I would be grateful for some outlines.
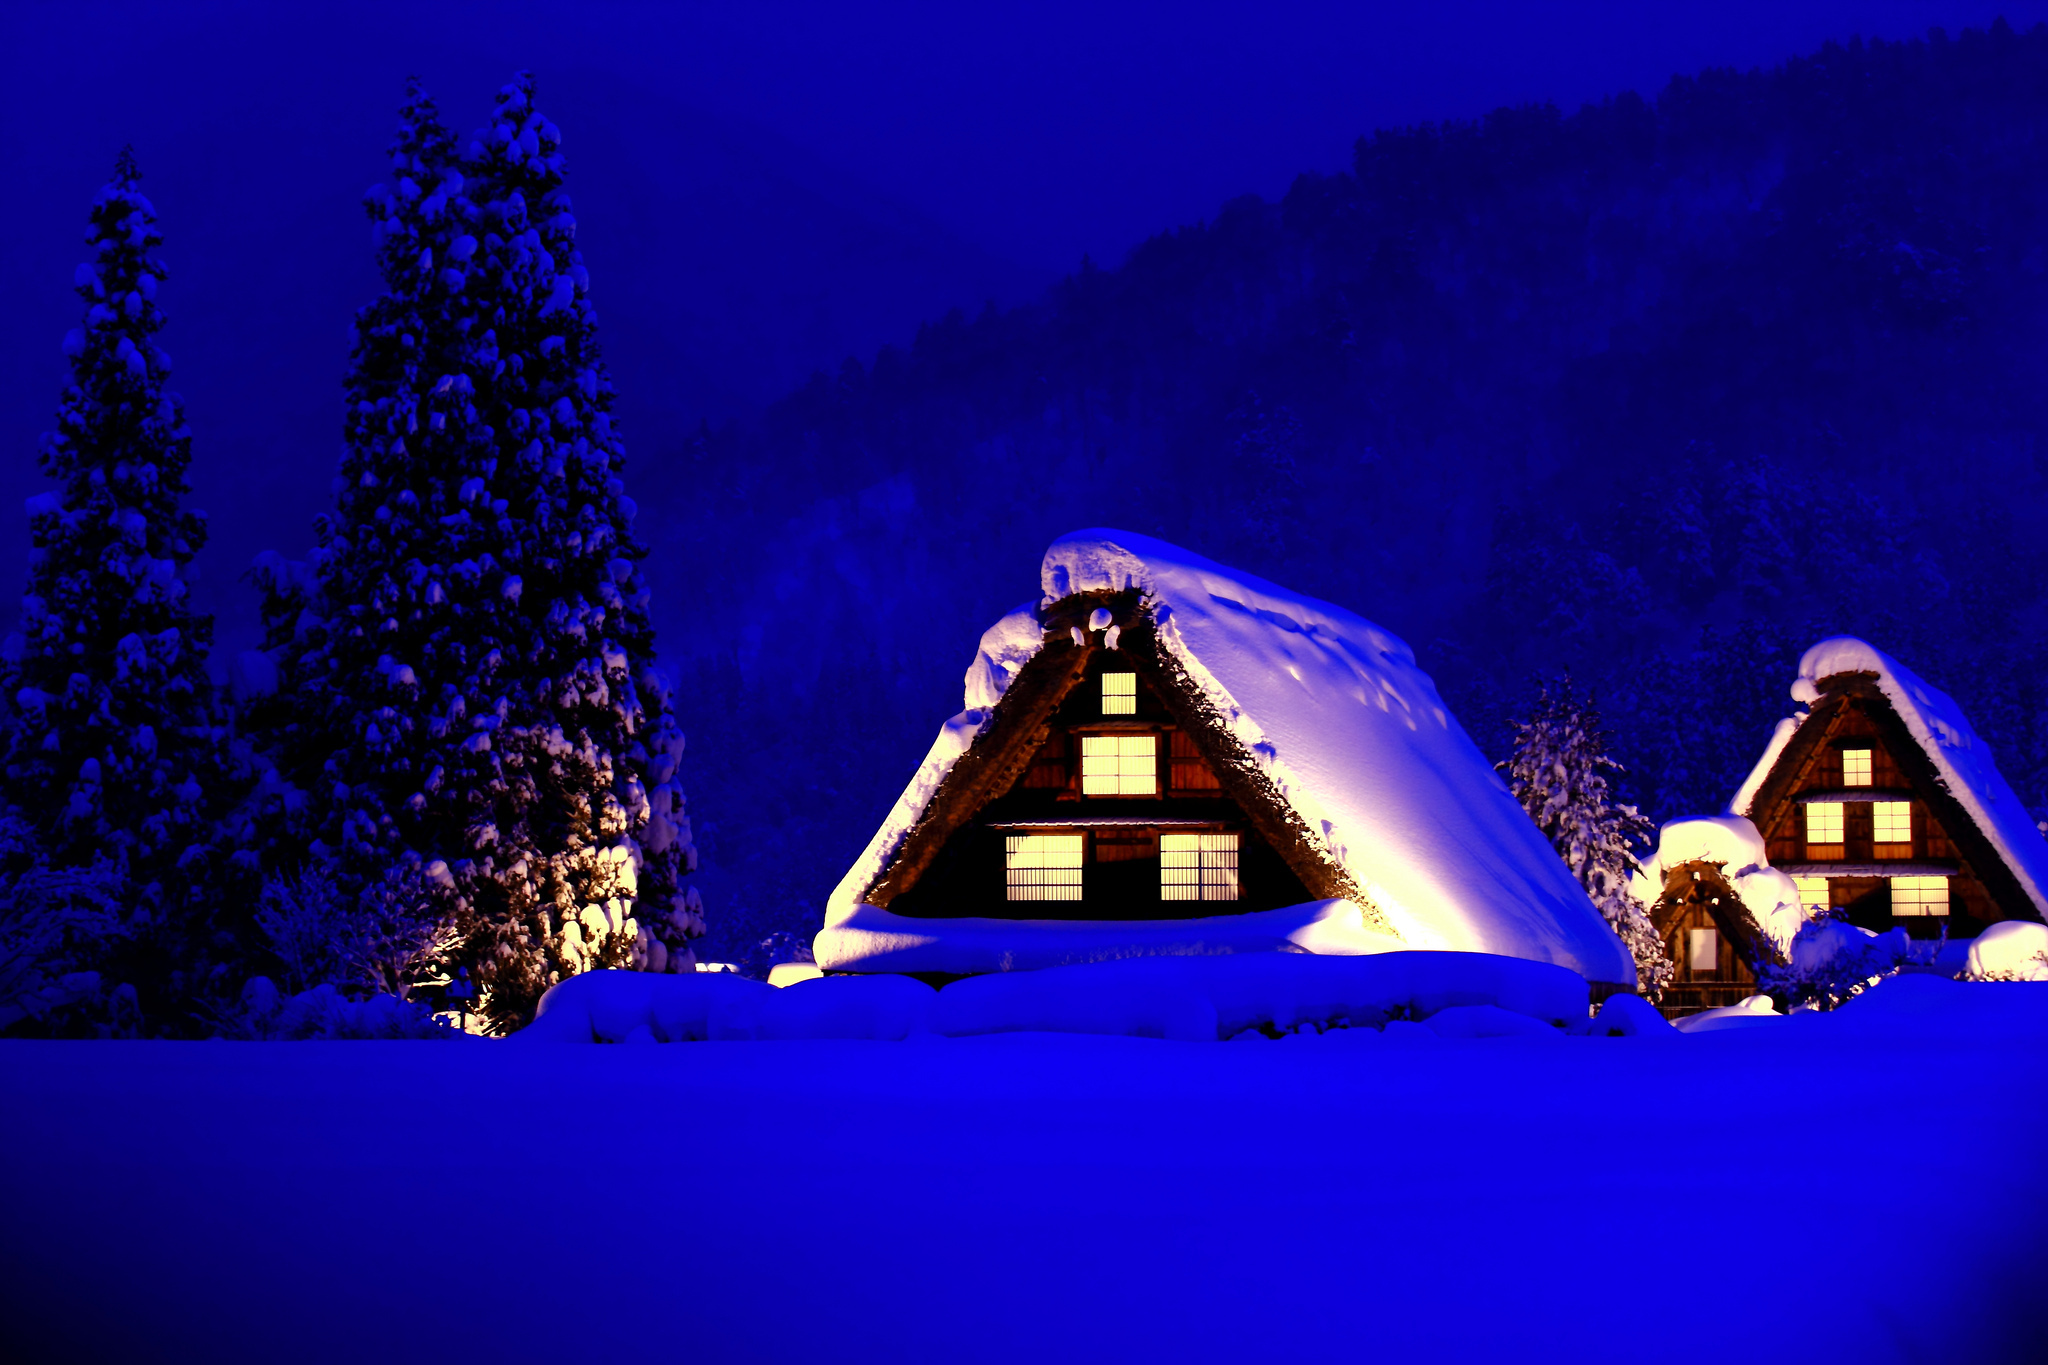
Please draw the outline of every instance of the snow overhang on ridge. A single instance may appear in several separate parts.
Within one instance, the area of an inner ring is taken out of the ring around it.
[[[2048,841],[1995,765],[1989,746],[1977,735],[1952,698],[1866,641],[1841,635],[1817,642],[1803,654],[1790,692],[1795,701],[1810,705],[1821,698],[1820,681],[1842,674],[1875,675],[1877,686],[1932,763],[1943,783],[2014,874],[2037,912],[2048,918]],[[1745,815],[1798,726],[1810,712],[1781,721],[1770,746],[1730,803],[1731,812]]]
[[[1405,642],[1347,610],[1297,594],[1145,535],[1095,528],[1061,537],[1043,556],[1040,609],[1018,608],[985,634],[967,678],[966,709],[947,723],[916,776],[828,905],[827,929],[851,917],[1017,673],[1043,644],[1042,609],[1076,593],[1138,590],[1152,615],[1161,649],[1172,655],[1258,770],[1410,947],[1494,953],[1562,964],[1597,982],[1634,983],[1630,957],[1555,853],[1448,710]]]

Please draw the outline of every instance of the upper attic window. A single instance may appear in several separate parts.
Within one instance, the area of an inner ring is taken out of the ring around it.
[[[1153,735],[1101,735],[1081,737],[1081,788],[1083,796],[1106,795],[1155,795],[1157,791],[1157,737]]]
[[[1844,787],[1867,787],[1872,785],[1872,750],[1867,748],[1846,748],[1842,750],[1843,782]]]
[[[1101,676],[1102,693],[1101,698],[1103,715],[1136,715],[1136,675],[1129,672],[1104,672]]]

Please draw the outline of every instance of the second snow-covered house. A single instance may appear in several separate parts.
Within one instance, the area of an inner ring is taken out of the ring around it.
[[[968,675],[964,710],[949,721],[886,821],[834,893],[814,949],[822,969],[959,975],[1144,954],[1273,951],[1360,953],[1419,948],[1484,952],[1558,963],[1608,987],[1634,984],[1629,954],[1447,709],[1405,643],[1346,610],[1293,593],[1141,534],[1091,529],[1055,541],[1041,563],[1040,594],[987,631]]]

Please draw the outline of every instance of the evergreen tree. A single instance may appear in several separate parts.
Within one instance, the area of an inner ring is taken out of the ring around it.
[[[1530,718],[1517,722],[1513,756],[1504,764],[1514,795],[1549,840],[1630,953],[1636,965],[1639,991],[1654,1000],[1660,996],[1674,969],[1646,913],[1628,892],[1629,877],[1638,868],[1633,849],[1648,840],[1653,828],[1636,808],[1613,799],[1607,775],[1624,771],[1607,753],[1607,737],[1592,701],[1579,702],[1566,675],[1555,689],[1543,687]]]
[[[559,131],[532,107],[529,79],[501,90],[492,123],[460,151],[415,86],[393,152],[393,179],[369,196],[387,294],[359,314],[337,504],[303,575],[273,559],[261,575],[284,698],[264,706],[284,771],[279,806],[303,787],[318,835],[313,849],[380,910],[392,948],[447,937],[440,965],[468,970],[484,991],[480,1008],[500,1028],[523,1021],[553,980],[598,966],[689,971],[702,923],[695,892],[680,885],[695,856],[675,774],[683,743],[652,662],[652,635],[618,436],[563,178]]]
[[[156,253],[163,241],[132,154],[124,150],[89,212],[91,259],[74,272],[85,318],[64,340],[71,376],[38,463],[59,488],[29,500],[33,555],[17,636],[0,671],[7,713],[0,774],[6,798],[34,831],[37,863],[54,871],[93,868],[122,914],[105,947],[125,944],[124,975],[143,980],[146,1010],[161,1011],[171,995],[192,987],[207,944],[193,936],[214,895],[208,803],[218,796],[222,748],[204,665],[213,625],[187,598],[186,568],[206,537],[203,514],[183,508],[190,441],[179,397],[165,388],[171,361],[154,339],[165,323],[156,296],[166,273]]]

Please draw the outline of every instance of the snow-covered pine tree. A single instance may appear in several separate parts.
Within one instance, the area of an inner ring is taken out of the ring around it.
[[[493,124],[458,154],[429,101],[413,88],[393,152],[393,177],[369,196],[387,294],[359,314],[337,505],[303,574],[273,559],[260,574],[282,697],[261,705],[281,767],[280,806],[302,787],[320,834],[314,848],[389,926],[383,956],[452,933],[439,962],[468,972],[484,988],[481,1009],[500,1028],[523,1022],[553,980],[600,965],[688,971],[702,926],[695,893],[679,883],[694,857],[675,772],[681,749],[665,690],[650,668],[652,637],[617,440],[562,179],[558,132],[532,109],[529,81],[502,90]]]
[[[1555,848],[1634,959],[1640,992],[1653,1000],[1659,997],[1675,971],[1649,918],[1628,891],[1629,878],[1638,866],[1634,849],[1647,841],[1653,828],[1635,807],[1615,800],[1607,776],[1624,770],[1607,752],[1607,738],[1592,700],[1578,701],[1568,674],[1553,688],[1544,685],[1530,717],[1517,723],[1513,756],[1500,767],[1508,774],[1513,794]]]
[[[166,321],[156,298],[166,272],[155,254],[163,241],[132,154],[125,148],[90,209],[90,260],[74,272],[85,318],[64,340],[71,373],[38,463],[59,488],[29,500],[32,556],[20,626],[0,667],[0,693],[8,712],[0,777],[6,799],[34,828],[42,861],[52,869],[100,867],[121,906],[128,974],[143,976],[144,1008],[155,1015],[192,981],[213,868],[209,803],[218,799],[224,741],[204,667],[213,622],[191,608],[186,568],[205,539],[204,514],[183,508],[190,441],[179,397],[165,388],[171,361],[154,340]]]

